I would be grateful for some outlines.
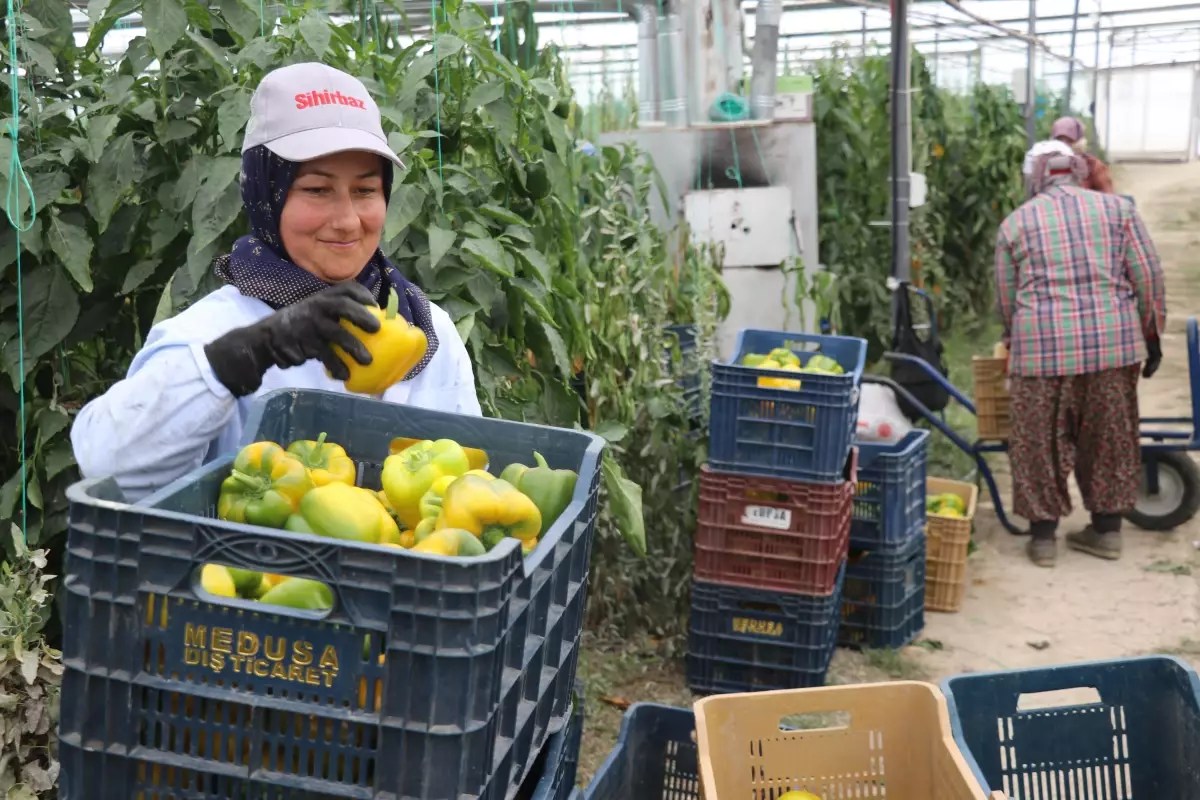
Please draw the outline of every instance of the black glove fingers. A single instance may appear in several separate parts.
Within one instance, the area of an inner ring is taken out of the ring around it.
[[[380,321],[367,307],[359,303],[342,300],[329,307],[326,318],[337,321],[343,319],[368,333],[376,333],[380,328]]]
[[[333,344],[337,345],[360,364],[365,365],[371,363],[372,357],[365,345],[350,332],[332,320],[325,319],[318,322],[316,332],[323,347]]]
[[[328,346],[325,346],[320,349],[319,359],[333,378],[339,381],[345,381],[350,377],[349,369],[343,360]]]

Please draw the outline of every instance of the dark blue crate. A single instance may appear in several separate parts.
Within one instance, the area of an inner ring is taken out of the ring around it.
[[[924,528],[926,516],[926,477],[930,431],[913,430],[897,443],[887,444],[855,441],[858,451],[858,474],[851,530],[851,546],[869,549],[884,545],[901,545],[916,532]]]
[[[542,764],[534,766],[541,776],[534,784],[529,778],[513,800],[567,800],[574,794],[584,723],[583,692],[577,684],[571,713],[567,725],[549,739],[540,758]]]
[[[647,703],[638,703],[631,706],[624,716],[616,746],[598,770],[582,795],[583,800],[701,800],[697,747],[694,736],[695,720],[692,710]]]
[[[844,646],[874,648],[897,648],[911,643],[924,627],[926,552],[924,532],[919,530],[899,552],[852,550],[848,559],[846,580],[843,591],[842,612],[838,643]]]
[[[64,682],[61,701],[62,800],[126,800],[142,792],[152,797],[171,781],[174,800],[213,800],[272,792],[282,798],[505,798],[519,786],[546,740],[567,723],[584,611],[603,440],[582,432],[456,415],[331,393],[284,391],[262,397],[249,417],[246,438],[288,442],[325,432],[359,463],[363,485],[374,487],[392,437],[449,438],[490,453],[493,469],[541,453],[551,466],[575,468],[581,476],[570,506],[525,558],[513,540],[478,558],[455,559],[227,523],[214,518],[217,493],[232,456],[226,455],[135,506],[124,503],[114,481],[85,481],[69,488],[70,516],[65,582]],[[197,587],[196,571],[209,562],[320,580],[334,589],[335,607],[327,614],[276,609],[266,612],[250,601],[215,599]],[[255,665],[253,681],[233,671],[235,663]],[[288,641],[279,672],[272,670],[282,640]]]
[[[739,335],[736,355],[730,363],[712,363],[709,463],[713,470],[812,482],[840,482],[857,426],[859,387],[866,356],[866,340],[854,338],[744,329]],[[740,366],[742,356],[752,353],[764,354],[777,347],[789,347],[804,363],[817,353],[833,358],[846,372],[838,376],[784,372]],[[792,378],[802,381],[800,390],[759,387],[759,377]]]
[[[1049,797],[1097,800],[1112,798],[1200,798],[1200,680],[1193,668],[1175,657],[1153,656],[1052,667],[955,676],[942,682],[955,740],[972,770],[986,791],[1002,791],[1015,800],[1032,800]],[[1026,711],[1019,708],[1021,697],[1082,688],[1092,689],[1099,699],[1079,705],[1047,707],[1048,696]]]
[[[693,605],[689,627],[688,682],[693,691],[703,694],[771,689],[790,689],[822,685],[836,646],[842,591],[846,570],[844,563],[838,574],[833,594],[826,596],[796,595],[693,582]]]
[[[700,330],[696,324],[667,325],[663,331],[668,334],[665,345],[668,350],[668,358],[672,358],[671,351],[677,342],[682,362],[679,368],[680,376],[676,382],[683,393],[685,406],[689,418],[695,419],[700,416],[702,391],[701,376],[702,365],[697,360],[697,347]]]

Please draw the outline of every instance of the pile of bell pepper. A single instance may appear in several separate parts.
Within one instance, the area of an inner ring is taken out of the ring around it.
[[[746,354],[741,361],[741,365],[763,369],[770,369],[785,372],[801,372],[830,375],[841,375],[844,371],[838,362],[831,358],[820,354],[813,354],[805,365],[801,366],[800,358],[788,348],[780,347],[772,350],[766,354]],[[801,388],[802,382],[794,378],[761,376],[756,380],[759,387],[788,389],[796,391]]]
[[[534,453],[535,465],[509,464],[497,478],[486,470],[490,460],[484,451],[464,447],[452,440],[394,439],[382,470],[380,491],[356,486],[357,466],[342,446],[328,441],[323,433],[316,440],[296,441],[285,449],[274,442],[256,442],[246,446],[235,456],[230,475],[222,482],[216,511],[222,520],[449,557],[481,556],[508,538],[516,538],[525,554],[534,551],[540,536],[568,508],[578,476],[571,470],[551,468],[540,454]],[[328,587],[313,581],[245,571],[208,564],[200,575],[203,587],[214,595],[258,600],[286,606],[315,609],[332,607],[332,595]]]

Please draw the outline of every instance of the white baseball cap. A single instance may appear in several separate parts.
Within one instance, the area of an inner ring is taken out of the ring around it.
[[[303,162],[342,152],[363,151],[375,153],[403,168],[403,163],[389,146],[382,128],[380,111],[361,81],[346,73],[321,63],[311,62],[296,64],[276,69],[265,76],[251,98],[251,112],[243,143],[243,152],[261,144],[288,161]]]

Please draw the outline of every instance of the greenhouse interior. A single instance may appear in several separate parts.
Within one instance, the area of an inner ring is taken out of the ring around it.
[[[1018,800],[1200,797],[1200,467],[1200,103],[1200,1],[1097,0],[6,0],[0,317],[0,800],[840,800]]]

